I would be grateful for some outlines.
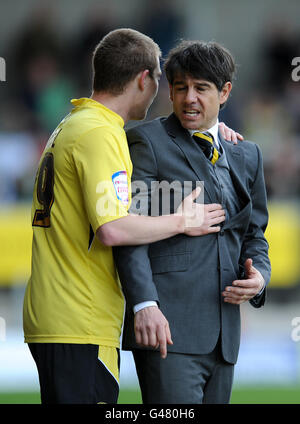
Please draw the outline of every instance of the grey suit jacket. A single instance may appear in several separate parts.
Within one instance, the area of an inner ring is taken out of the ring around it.
[[[230,168],[231,176],[241,207],[238,213],[229,220],[226,220],[219,233],[196,237],[191,237],[181,234],[152,244],[139,246],[127,246],[114,248],[114,255],[126,301],[126,313],[123,334],[123,349],[138,348],[135,342],[132,305],[148,300],[156,300],[169,322],[174,345],[168,347],[168,351],[196,354],[202,354],[212,352],[220,336],[223,356],[228,363],[236,363],[240,340],[240,306],[225,303],[220,293],[237,278],[243,278],[243,264],[246,258],[253,258],[253,264],[262,274],[267,285],[270,278],[270,264],[268,256],[268,244],[264,236],[268,220],[267,205],[261,152],[257,145],[246,141],[241,142],[236,145],[221,140]],[[195,187],[196,181],[204,181],[204,203],[218,203],[216,188],[208,169],[207,160],[192,140],[188,131],[182,128],[175,115],[171,114],[168,118],[160,118],[140,125],[128,131],[127,135],[133,166],[133,180],[144,180],[150,191],[151,181],[192,181]],[[251,300],[253,307],[259,307],[264,304],[265,290],[260,297]]]

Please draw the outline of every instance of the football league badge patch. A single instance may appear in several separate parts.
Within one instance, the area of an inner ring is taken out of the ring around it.
[[[128,205],[129,200],[128,197],[128,185],[127,172],[125,171],[118,171],[112,175],[112,180],[115,190],[117,198],[121,201],[123,205]]]

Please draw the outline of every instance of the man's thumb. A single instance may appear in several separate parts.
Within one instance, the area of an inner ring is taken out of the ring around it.
[[[200,194],[201,192],[201,187],[199,186],[197,186],[192,192],[190,195],[193,202]]]
[[[253,260],[249,258],[247,259],[246,260],[244,264],[246,273],[247,276],[251,271],[253,262]]]

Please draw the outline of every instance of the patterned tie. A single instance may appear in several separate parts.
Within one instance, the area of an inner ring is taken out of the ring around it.
[[[193,137],[197,142],[205,155],[211,162],[214,165],[217,161],[220,156],[220,154],[217,149],[214,145],[214,140],[213,136],[209,133],[207,132],[203,133],[199,132],[194,132]]]

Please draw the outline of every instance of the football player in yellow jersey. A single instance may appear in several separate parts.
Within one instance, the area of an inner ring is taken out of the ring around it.
[[[95,50],[93,57],[94,78],[92,97],[72,100],[73,110],[58,126],[48,141],[40,161],[34,188],[32,211],[33,239],[32,246],[32,273],[25,292],[23,317],[25,341],[28,345],[38,368],[42,403],[117,403],[119,387],[119,345],[124,307],[123,295],[113,260],[112,249],[113,245],[146,244],[182,233],[192,236],[203,235],[201,206],[193,202],[200,192],[193,191],[179,207],[177,214],[157,217],[131,215],[128,211],[131,198],[131,181],[132,166],[129,154],[124,126],[130,120],[142,120],[157,93],[160,75],[160,49],[152,39],[132,29],[120,29],[111,32],[104,37]],[[168,323],[157,307],[156,325],[160,330],[156,336],[163,357],[166,353],[166,344],[172,343]],[[224,221],[224,212],[220,205],[215,205],[210,227]]]

